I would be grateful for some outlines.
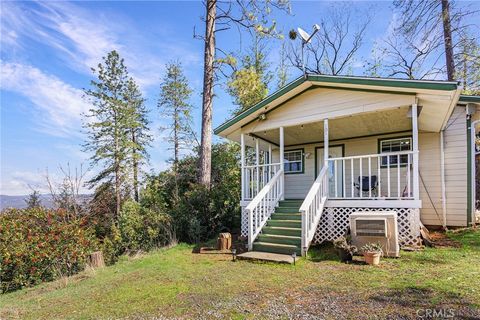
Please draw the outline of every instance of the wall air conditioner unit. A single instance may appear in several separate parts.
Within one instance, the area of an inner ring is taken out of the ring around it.
[[[362,212],[355,212],[350,215],[350,227],[352,239],[352,244],[356,246],[359,250],[364,245],[368,243],[380,243],[386,256],[395,257],[399,257],[398,229],[397,222],[397,213],[394,211],[366,211]]]

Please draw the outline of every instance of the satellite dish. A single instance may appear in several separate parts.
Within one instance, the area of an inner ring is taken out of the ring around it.
[[[298,32],[302,38],[305,43],[311,42],[310,41],[310,36],[307,32],[300,28],[297,28]]]

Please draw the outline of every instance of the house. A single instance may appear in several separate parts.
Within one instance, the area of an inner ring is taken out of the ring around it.
[[[295,251],[304,255],[311,244],[333,240],[347,232],[350,214],[359,211],[393,210],[397,212],[400,246],[418,245],[421,222],[426,226],[463,227],[472,224],[474,212],[474,155],[472,125],[480,116],[480,96],[461,96],[462,86],[455,82],[317,75],[309,74],[294,81],[215,129],[215,134],[241,144],[241,181],[242,235],[248,238],[249,250],[285,253]]]

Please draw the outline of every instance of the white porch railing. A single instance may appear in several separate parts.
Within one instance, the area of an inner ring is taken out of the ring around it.
[[[283,181],[283,170],[278,170],[273,177],[258,193],[247,206],[245,210],[248,217],[248,249],[252,251],[253,243],[254,241],[273,212],[279,201],[282,198],[284,190]]]
[[[244,180],[243,178],[242,183],[242,193],[244,197],[242,200],[250,200],[254,198],[265,186],[279,170],[281,167],[281,163],[271,163],[273,164],[251,165],[242,167]]]
[[[416,199],[413,186],[414,176],[414,151],[405,151],[403,152],[397,152],[377,154],[331,158],[328,159],[328,178],[329,182],[328,195],[328,199],[384,199],[407,200]]]
[[[320,172],[320,173],[313,184],[299,210],[302,218],[302,231],[301,235],[302,251],[302,256],[305,256],[308,248],[315,234],[326,201],[328,197],[328,181],[327,166],[325,165]]]

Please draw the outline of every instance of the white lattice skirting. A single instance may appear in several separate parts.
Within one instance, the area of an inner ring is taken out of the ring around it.
[[[369,208],[329,207],[324,209],[318,228],[312,243],[319,244],[325,241],[332,241],[345,234],[349,226],[349,220],[350,214],[354,212],[371,211],[379,211],[392,210],[397,212],[397,221],[399,233],[399,243],[401,247],[406,246],[415,246],[420,245],[420,226],[419,209],[413,208]],[[245,210],[242,210],[241,232],[242,236],[248,236],[248,218],[245,214]]]

